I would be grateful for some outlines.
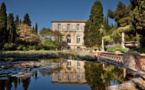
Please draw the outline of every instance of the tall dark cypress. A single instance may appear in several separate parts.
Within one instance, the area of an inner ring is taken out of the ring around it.
[[[6,7],[5,3],[3,3],[1,4],[0,15],[0,42],[7,42],[8,41],[7,30],[7,18]]]
[[[18,27],[20,25],[19,16],[17,14],[15,22],[16,27]]]
[[[90,21],[89,25],[88,34],[89,32],[88,39],[90,40],[88,40],[91,47],[98,45],[96,46],[100,46],[101,44],[102,35],[100,33],[100,28],[103,23],[103,7],[101,2],[97,0],[97,2],[96,0],[93,6],[92,5],[91,13],[89,21]]]
[[[20,18],[19,24],[21,25],[22,24],[22,20]]]
[[[91,47],[89,40],[89,31],[90,25],[90,21],[88,20],[85,25],[84,36],[84,45],[87,47]]]
[[[10,13],[7,19],[7,30],[10,31],[6,34],[10,37],[8,37],[8,41],[14,43],[16,35],[16,28],[13,15],[14,14]]]
[[[35,28],[35,32],[38,33],[38,26],[36,22]]]
[[[26,15],[24,17],[23,24],[28,24],[26,25],[31,26],[31,21],[28,13],[26,13]]]

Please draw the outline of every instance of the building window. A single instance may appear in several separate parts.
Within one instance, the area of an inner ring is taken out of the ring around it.
[[[68,61],[67,63],[68,67],[71,67],[71,61]]]
[[[61,24],[58,24],[58,30],[62,29],[61,28]]]
[[[65,30],[65,26],[63,26],[63,30]]]
[[[69,34],[67,37],[67,43],[71,43],[71,36]]]
[[[80,69],[80,62],[78,60],[77,64],[77,68]]]
[[[67,47],[67,50],[70,50],[70,47]]]
[[[78,76],[77,74],[77,79],[80,80],[81,78],[80,73]]]
[[[67,25],[67,30],[70,30],[70,24]]]
[[[81,25],[77,24],[77,30],[80,30],[80,26]]]
[[[77,36],[76,39],[77,43],[80,43],[80,36]]]

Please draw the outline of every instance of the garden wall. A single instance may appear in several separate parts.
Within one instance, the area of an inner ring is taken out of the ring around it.
[[[123,55],[125,54],[120,54],[105,52],[98,52],[98,56],[99,60],[102,60],[108,62],[112,62],[116,64],[123,65]],[[139,70],[145,71],[145,55],[140,54],[140,57],[139,55],[140,58],[136,58],[135,61],[136,64],[135,67],[138,71]]]
[[[123,54],[118,54],[105,52],[100,52],[102,53],[98,53],[98,56],[99,60],[103,60],[107,61],[105,60],[113,62],[117,64],[121,64],[122,66],[123,62]]]

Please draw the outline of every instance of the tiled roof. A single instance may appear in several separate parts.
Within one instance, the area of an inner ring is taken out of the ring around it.
[[[52,23],[55,22],[64,22],[77,23],[84,23],[88,20],[63,20],[59,21],[52,21]]]

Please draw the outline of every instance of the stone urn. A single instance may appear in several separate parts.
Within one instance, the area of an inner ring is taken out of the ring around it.
[[[136,41],[132,41],[128,42],[124,42],[124,46],[127,48],[132,49],[138,46],[138,42]]]

